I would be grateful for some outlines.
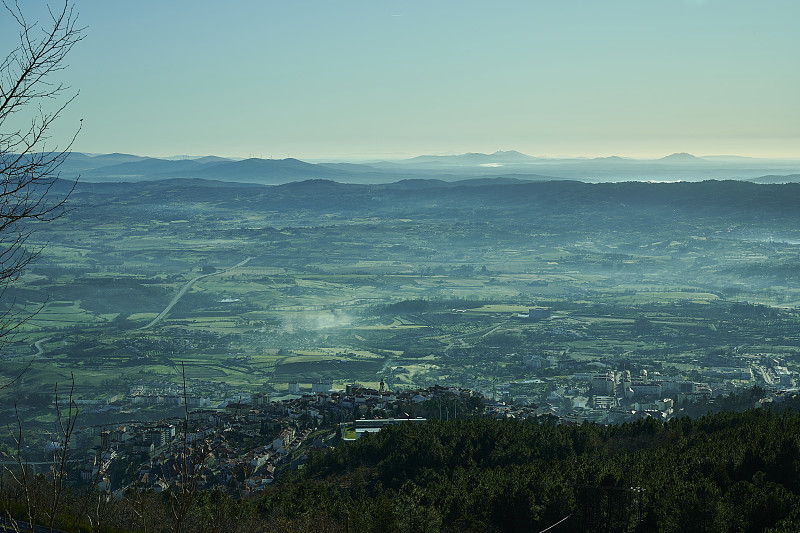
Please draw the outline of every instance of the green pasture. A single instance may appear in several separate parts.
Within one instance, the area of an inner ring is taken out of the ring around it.
[[[250,367],[242,368],[230,367],[221,363],[215,364],[209,363],[205,364],[199,363],[185,365],[186,378],[220,381],[231,384],[249,385],[259,383],[264,379],[255,375]]]
[[[320,353],[313,355],[295,355],[284,358],[280,361],[280,364],[285,364],[303,362],[303,363],[312,362],[316,362],[330,359],[333,356],[330,354]]]
[[[84,395],[102,391],[104,379],[180,381],[180,361],[184,361],[189,379],[220,381],[247,389],[284,387],[288,379],[304,380],[315,368],[342,367],[353,376],[335,378],[343,384],[350,379],[377,386],[376,371],[384,362],[407,369],[392,379],[403,386],[457,382],[467,373],[489,380],[526,378],[536,374],[503,354],[565,354],[581,363],[619,358],[646,365],[654,353],[668,365],[679,359],[703,361],[709,351],[728,341],[708,327],[720,323],[731,300],[780,306],[785,326],[777,331],[761,331],[761,325],[732,320],[724,324],[748,353],[781,353],[795,369],[800,351],[795,345],[800,291],[786,266],[796,263],[796,249],[712,238],[714,229],[674,225],[653,236],[648,229],[617,227],[613,232],[590,234],[567,214],[560,222],[544,218],[538,228],[510,217],[474,227],[429,213],[420,220],[367,213],[318,215],[243,206],[235,212],[206,202],[192,219],[175,220],[96,217],[88,229],[79,218],[48,225],[50,245],[20,284],[27,302],[54,289],[65,289],[22,329],[21,339],[51,338],[26,377],[26,386],[62,383],[73,371]],[[136,292],[138,278],[152,294],[123,309],[82,302],[79,290],[87,285],[119,279]],[[174,312],[148,331],[136,331],[155,317],[187,281],[201,274],[201,266],[228,268],[247,256],[255,258],[244,266],[199,280]],[[417,314],[385,316],[383,305],[421,298],[432,302],[455,299],[454,303]],[[539,305],[552,308],[552,318],[535,323],[509,318]],[[2,360],[5,375],[26,360],[28,347],[21,346],[17,360]],[[760,266],[769,264],[788,277],[762,281]],[[643,333],[632,329],[639,318],[648,318],[651,328]],[[451,307],[469,310],[461,315],[448,312]],[[224,298],[239,298],[241,302],[221,303]],[[243,227],[256,229],[234,237]],[[435,354],[419,359],[403,355]],[[757,266],[754,273],[741,268]]]
[[[88,261],[86,255],[94,251],[88,246],[78,246],[55,243],[50,243],[43,249],[41,257],[46,260],[58,261],[66,263],[79,264],[84,264]]]
[[[35,308],[31,306],[28,312],[33,315],[22,327],[28,331],[47,331],[56,328],[60,328],[79,325],[89,325],[108,322],[108,319],[104,316],[95,315],[87,311],[80,307],[80,301],[71,302],[59,301],[52,301],[45,304],[43,308]]]
[[[178,319],[170,319],[168,315],[164,320],[165,324],[171,326],[178,326],[182,328],[193,330],[199,330],[218,333],[228,333],[245,329],[245,326],[227,316],[213,317],[192,318],[186,319],[182,318]]]
[[[490,304],[488,305],[484,305],[478,308],[470,308],[469,311],[479,313],[489,313],[493,314],[498,313],[518,313],[527,314],[530,308],[536,306],[532,305],[529,306],[517,305]]]
[[[140,313],[134,313],[128,316],[126,320],[134,321],[138,321],[147,322],[151,321],[158,316],[159,313],[153,312],[142,312]]]
[[[695,303],[706,303],[711,301],[715,301],[720,299],[718,295],[712,293],[681,291],[658,291],[646,292],[642,291],[634,294],[614,294],[613,298],[615,302],[620,304],[635,305],[660,302],[676,302],[685,301]]]

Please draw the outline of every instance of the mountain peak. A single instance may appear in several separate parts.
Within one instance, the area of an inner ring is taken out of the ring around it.
[[[674,153],[659,159],[659,161],[672,162],[694,162],[703,161],[703,159],[688,153],[684,152]]]
[[[462,165],[468,165],[490,163],[520,163],[536,159],[536,158],[514,150],[506,151],[499,150],[491,154],[477,152],[471,152],[454,155],[425,155],[416,157],[409,160],[410,162],[421,163],[436,163]]]
[[[501,157],[510,160],[528,160],[535,159],[535,157],[523,153],[515,150],[509,150],[507,151],[499,150],[490,155],[496,157]]]

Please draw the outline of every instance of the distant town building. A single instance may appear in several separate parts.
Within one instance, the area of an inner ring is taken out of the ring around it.
[[[704,371],[704,374],[715,377],[724,379],[753,380],[752,371],[750,367],[713,367]]]
[[[270,401],[269,394],[265,393],[254,393],[251,400],[253,408],[259,409],[270,406]]]
[[[277,438],[273,440],[272,448],[276,451],[284,451],[295,438],[295,429],[292,427],[286,427]]]
[[[592,406],[596,409],[602,409],[606,410],[611,409],[616,406],[616,398],[612,396],[595,395],[592,399]]]
[[[794,385],[794,381],[792,373],[786,367],[780,366],[774,366],[773,369],[780,382],[780,385],[790,387]]]
[[[596,374],[592,376],[590,384],[593,395],[609,396],[613,396],[615,389],[615,381],[613,372],[609,372],[604,374]]]
[[[633,391],[634,396],[645,396],[660,397],[662,394],[662,388],[660,383],[653,383],[641,381],[632,382],[629,388]]]
[[[662,388],[662,392],[666,395],[673,396],[679,394],[690,394],[695,392],[695,383],[684,380],[663,380],[658,382]]]
[[[388,425],[394,425],[402,423],[423,423],[428,420],[424,418],[418,418],[400,419],[391,418],[387,419],[357,420],[350,424],[345,423],[341,424],[341,432],[343,440],[348,441],[358,440],[364,433],[372,433],[380,431],[380,429]],[[348,429],[351,431],[348,436]],[[354,428],[354,437],[352,434]]]
[[[312,393],[326,393],[330,392],[333,388],[333,382],[328,380],[324,381],[320,379],[317,383],[312,383],[311,387]]]
[[[528,314],[521,313],[517,313],[516,317],[532,321],[536,321],[546,319],[550,317],[550,309],[543,307],[537,307],[533,308],[529,308]]]
[[[528,315],[529,320],[541,320],[549,318],[551,313],[549,308],[543,307],[536,307],[534,308],[530,308]]]
[[[545,358],[538,356],[532,356],[525,360],[525,365],[529,368],[539,369],[540,368],[546,368],[552,366],[552,364],[549,358]]]

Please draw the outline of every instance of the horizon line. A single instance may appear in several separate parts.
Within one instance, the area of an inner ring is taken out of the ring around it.
[[[78,150],[71,150],[70,153],[78,153],[91,157],[119,154],[145,158],[172,160],[190,160],[211,157],[217,157],[237,161],[252,159],[269,160],[279,160],[294,159],[304,161],[401,161],[423,157],[454,157],[468,155],[477,155],[490,156],[500,153],[515,153],[542,161],[573,160],[583,160],[587,161],[617,158],[630,161],[656,161],[674,156],[690,156],[701,160],[727,158],[734,159],[764,161],[800,161],[800,155],[790,156],[758,156],[733,153],[715,153],[698,155],[684,151],[668,153],[664,155],[620,155],[616,153],[605,155],[586,155],[564,154],[553,155],[541,154],[534,155],[513,149],[499,149],[494,152],[484,152],[468,151],[462,152],[448,151],[440,153],[429,153],[413,154],[404,152],[384,153],[364,153],[314,154],[302,155],[282,154],[278,156],[261,154],[235,155],[222,155],[211,153],[201,155],[179,154],[172,153],[155,155],[121,151],[102,152]]]

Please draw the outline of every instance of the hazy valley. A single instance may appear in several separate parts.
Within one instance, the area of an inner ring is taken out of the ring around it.
[[[0,228],[0,531],[107,533],[551,533],[666,532],[786,533],[800,531],[800,135],[799,2],[626,1],[614,2],[325,2],[138,2],[3,2],[0,19]]]
[[[4,423],[12,420],[11,402],[23,403],[25,390],[75,377],[77,397],[88,400],[121,399],[149,383],[178,383],[181,363],[197,397],[210,397],[209,382],[224,382],[227,392],[214,391],[216,401],[251,392],[286,393],[288,383],[334,382],[339,388],[352,381],[375,386],[382,378],[393,388],[439,384],[472,388],[490,396],[514,383],[531,382],[510,393],[536,402],[563,386],[558,377],[604,368],[658,371],[708,382],[708,368],[747,366],[745,357],[767,353],[783,359],[793,372],[797,364],[798,247],[800,232],[796,217],[800,185],[762,185],[738,181],[679,183],[471,180],[450,182],[416,179],[373,185],[316,180],[269,186],[190,179],[172,179],[118,183],[78,182],[65,217],[36,228],[35,238],[46,247],[20,283],[9,289],[9,302],[30,311],[43,307],[16,336],[4,357],[3,373],[10,377],[33,360],[21,390],[5,391]],[[106,409],[92,420],[132,416],[131,407]],[[548,318],[532,321],[519,318],[535,306],[549,309]],[[24,401],[46,420],[48,401]],[[547,368],[532,368],[531,358],[551,358]],[[160,316],[184,287],[185,292]],[[751,385],[765,381],[757,373]]]
[[[121,527],[127,505],[149,506],[136,520],[141,528],[179,501],[188,507],[152,528],[212,527],[216,520],[246,528],[307,528],[318,522],[333,532],[387,527],[395,531],[521,531],[563,523],[562,530],[685,530],[713,482],[715,503],[701,518],[705,525],[731,524],[743,490],[756,499],[741,524],[793,524],[794,416],[773,414],[796,406],[800,348],[800,188],[790,166],[757,166],[748,180],[711,180],[688,155],[642,164],[638,171],[662,178],[644,181],[566,179],[586,162],[560,162],[561,180],[538,175],[523,154],[507,153],[449,158],[422,158],[371,169],[340,163],[327,166],[291,160],[155,160],[122,155],[71,158],[49,194],[68,197],[67,211],[55,220],[34,225],[28,244],[41,252],[1,300],[12,318],[27,318],[7,337],[3,352],[0,423],[10,429],[0,452],[44,470],[68,443],[67,484],[74,490],[113,495],[92,515]],[[672,467],[689,461],[728,475],[704,482]],[[484,174],[488,158],[526,160],[515,174]],[[717,415],[692,422],[684,417],[749,409],[767,407],[771,414]],[[81,164],[87,179],[69,182],[70,165]],[[752,459],[762,439],[772,439],[771,452]],[[71,413],[77,427],[66,434],[57,424]],[[76,525],[83,512],[75,508],[62,523]],[[678,179],[691,170],[697,181]]]

